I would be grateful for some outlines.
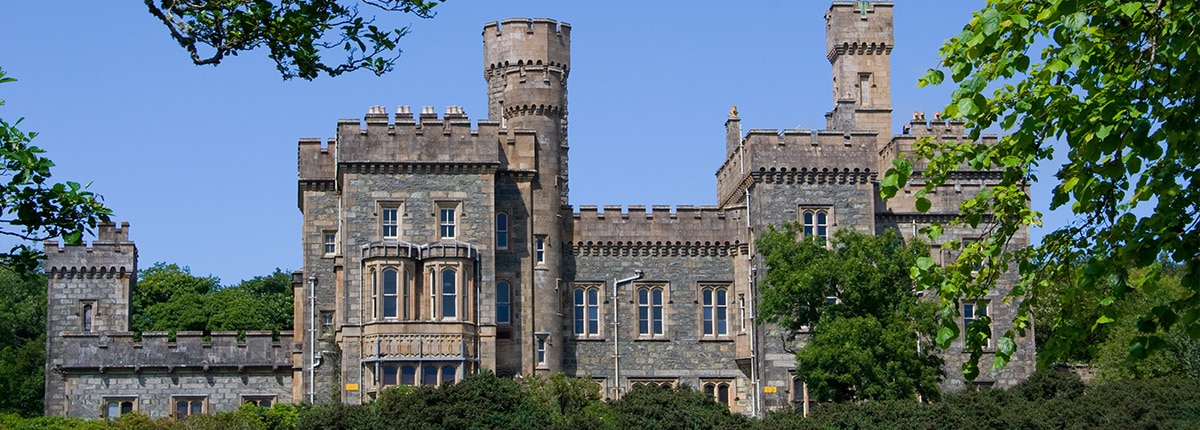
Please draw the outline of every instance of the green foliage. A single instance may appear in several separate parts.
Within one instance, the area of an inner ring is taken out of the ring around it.
[[[817,405],[807,419],[794,412],[771,413],[760,424],[762,429],[829,429],[862,428],[876,429],[1007,428],[1033,429],[1092,428],[1148,429],[1171,428],[1196,428],[1200,423],[1200,394],[1196,390],[1200,385],[1197,379],[1154,379],[1100,384],[1086,388],[1074,375],[1050,371],[1040,371],[1025,382],[1007,391],[992,389],[966,390],[946,395],[941,401],[930,403],[891,400],[859,403],[831,403]]]
[[[265,46],[284,79],[296,77],[311,80],[323,73],[332,76],[359,69],[365,69],[379,75],[391,70],[400,53],[396,43],[409,32],[408,27],[391,28],[376,26],[374,17],[359,16],[359,3],[375,7],[383,11],[409,13],[427,19],[434,15],[433,8],[444,0],[366,0],[351,3],[333,0],[277,0],[273,1],[219,0],[192,2],[144,0],[149,12],[166,25],[173,39],[188,51],[193,62],[198,65],[218,64],[227,57]],[[328,63],[326,57],[345,55],[344,63]]]
[[[46,239],[61,238],[67,243],[80,243],[85,233],[93,231],[100,222],[108,222],[111,211],[100,202],[101,197],[87,190],[88,186],[74,182],[52,183],[50,170],[55,164],[43,155],[45,150],[29,144],[38,133],[23,132],[17,128],[24,118],[11,123],[0,118],[0,176],[4,179],[0,186],[0,234],[20,240],[9,251],[0,253],[0,264],[21,273],[33,273],[44,255],[36,246]],[[0,84],[12,82],[16,79],[9,78],[0,68]],[[0,106],[4,106],[4,100],[0,98]]]
[[[0,266],[0,412],[10,412],[28,416],[40,415],[43,411],[45,350],[46,305],[46,280],[43,275],[34,273],[22,275]]]
[[[748,427],[752,422],[743,415],[732,415],[726,405],[718,404],[711,395],[695,390],[688,386],[665,388],[652,385],[639,385],[611,405],[617,416],[616,428],[649,430],[668,429],[720,429]]]
[[[568,377],[564,374],[558,373],[547,377],[537,376],[521,379],[519,383],[526,399],[535,409],[547,411],[549,420],[553,426],[561,428],[591,428],[610,427],[615,423],[609,413],[601,408],[593,408],[589,410],[589,406],[600,405],[600,394],[602,387],[597,383],[589,379]]]
[[[1184,265],[1181,283],[1186,295],[1138,316],[1138,335],[1130,351],[1135,356],[1167,346],[1159,329],[1168,330],[1178,325],[1193,338],[1200,338],[1200,222],[1200,152],[1195,103],[1200,75],[1200,42],[1193,35],[1200,31],[1200,4],[1188,1],[1157,1],[993,0],[941,48],[942,70],[930,70],[920,85],[941,84],[948,73],[957,87],[943,115],[965,121],[973,140],[995,125],[1009,133],[993,145],[925,140],[914,145],[915,156],[929,160],[926,170],[914,173],[908,161],[898,162],[883,181],[882,196],[891,197],[912,174],[924,176],[926,185],[916,196],[922,198],[961,165],[1000,172],[1001,180],[960,205],[961,216],[954,224],[987,228],[987,240],[965,247],[959,261],[944,268],[935,265],[919,268],[915,274],[921,286],[941,293],[944,325],[954,333],[940,340],[946,346],[961,334],[952,328],[959,299],[980,297],[996,287],[1001,273],[1018,268],[1022,280],[1010,290],[1008,301],[1037,298],[1074,265],[1079,267],[1078,281],[1054,294],[1096,302],[1107,308],[1097,324],[1117,319],[1112,306],[1125,300],[1130,292],[1147,286],[1130,282],[1130,270],[1147,269],[1146,279],[1156,279],[1161,269],[1155,262],[1160,254]],[[1038,179],[1036,167],[1052,159],[1054,142],[1066,142],[1067,161],[1057,173],[1051,208],[1069,207],[1078,221],[1046,235],[1039,246],[1023,248],[1010,245],[1026,226],[1041,226],[1041,214],[1029,209],[1029,184]],[[1030,303],[1024,302],[1015,317],[1013,328],[1002,335],[995,363],[1002,366],[1012,354],[1013,339],[1030,327]],[[1063,331],[1061,344],[1040,353],[1060,357],[1088,339],[1086,333]],[[970,327],[964,337],[976,363],[984,343],[970,341],[989,335]],[[926,231],[936,237],[941,225]],[[1096,294],[1110,288],[1112,295]]]
[[[212,277],[199,277],[191,274],[189,268],[160,262],[140,272],[137,286],[132,295],[132,324],[134,331],[152,331],[283,330],[292,328],[292,311],[293,301],[290,275],[277,268],[270,276],[259,276],[230,287],[221,287],[219,278]]]
[[[812,333],[806,345],[797,352],[796,374],[805,380],[812,396],[821,401],[841,401],[875,399],[937,398],[942,362],[930,344],[918,352],[918,339],[931,339],[936,329],[934,305],[920,300],[914,293],[909,269],[928,255],[928,247],[918,243],[906,245],[894,231],[878,236],[869,236],[849,230],[838,231],[830,249],[817,240],[796,240],[801,227],[786,223],[781,231],[771,227],[758,238],[757,246],[768,269],[762,289],[761,316],[794,332],[808,326]]]

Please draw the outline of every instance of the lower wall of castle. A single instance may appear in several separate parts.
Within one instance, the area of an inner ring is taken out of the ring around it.
[[[65,394],[61,399],[47,399],[48,402],[60,402],[62,407],[56,409],[64,411],[67,416],[85,418],[103,418],[108,416],[107,402],[131,402],[132,409],[153,417],[176,416],[178,409],[177,401],[186,401],[188,409],[199,405],[201,413],[235,410],[248,401],[292,404],[292,369],[281,369],[275,372],[254,373],[186,371],[177,371],[173,373],[142,372],[138,373],[93,373],[61,376],[47,375],[52,378],[59,377],[64,378]]]

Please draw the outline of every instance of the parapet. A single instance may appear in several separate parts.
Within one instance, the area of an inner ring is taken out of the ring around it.
[[[602,212],[597,205],[584,205],[572,214],[572,235],[570,240],[574,248],[585,255],[591,255],[590,247],[639,247],[649,255],[678,255],[680,251],[687,255],[726,255],[738,245],[737,238],[739,219],[715,206],[699,206],[681,205],[673,208],[667,205],[653,205],[648,209],[642,205],[630,205],[627,210],[620,205],[607,205]]]
[[[129,222],[122,222],[119,227],[112,222],[98,223],[96,240],[83,244],[62,244],[57,240],[46,240],[43,245],[46,255],[45,270],[49,278],[56,279],[82,277],[115,277],[136,276],[136,246],[128,237]]]
[[[559,69],[564,77],[569,73],[570,55],[570,36],[571,26],[567,23],[544,18],[511,18],[496,22],[488,22],[483,28],[485,79],[489,79],[497,73],[517,67],[543,67]]]
[[[206,371],[221,369],[235,369],[242,371],[249,369],[292,370],[292,335],[274,335],[268,331],[252,331],[241,334],[234,332],[214,332],[208,335],[201,332],[180,332],[174,335],[162,332],[143,332],[139,339],[129,332],[106,334],[87,333],[62,335],[63,353],[58,367],[64,371],[163,371],[172,372],[185,370]]]
[[[440,119],[433,107],[422,107],[419,115],[415,119],[409,106],[400,106],[390,120],[383,106],[375,106],[370,108],[363,121],[339,119],[336,153],[337,163],[430,163],[485,164],[494,165],[499,162],[498,138],[500,129],[498,122],[482,120],[477,122],[477,128],[472,128],[471,122],[461,106],[450,106]],[[319,166],[316,172],[323,176],[332,173],[330,165]],[[307,151],[315,152],[315,146]],[[302,176],[305,170],[302,160]]]
[[[826,29],[827,57],[832,64],[840,55],[855,55],[890,54],[894,43],[893,3],[880,1],[834,1],[826,14]]]

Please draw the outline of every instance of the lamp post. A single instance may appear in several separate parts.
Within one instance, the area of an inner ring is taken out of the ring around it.
[[[619,332],[618,328],[619,324],[618,289],[620,285],[628,283],[643,278],[645,272],[636,268],[634,276],[622,279],[614,279],[611,299],[613,303],[613,312],[614,362],[613,395],[615,401],[620,396],[620,365],[619,342]]]

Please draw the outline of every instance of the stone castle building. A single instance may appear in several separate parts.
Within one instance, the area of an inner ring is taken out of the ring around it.
[[[125,229],[106,224],[90,248],[47,244],[50,302],[47,368],[47,413],[95,417],[136,409],[154,415],[199,413],[248,402],[368,402],[389,385],[437,385],[485,369],[512,377],[555,373],[594,378],[611,398],[638,384],[687,384],[705,391],[737,412],[755,415],[804,402],[804,384],[794,377],[795,358],[779,329],[756,319],[757,286],[766,270],[754,246],[755,234],[774,224],[801,222],[807,234],[828,237],[841,228],[874,234],[893,228],[909,239],[922,226],[951,220],[961,202],[1000,178],[996,172],[960,171],[932,194],[933,208],[918,214],[908,189],[890,201],[880,200],[878,175],[922,137],[962,139],[963,125],[917,115],[901,135],[892,135],[889,59],[894,44],[892,2],[834,2],[826,14],[827,55],[833,70],[833,106],[823,130],[742,130],[736,108],[726,119],[726,161],[716,169],[717,206],[571,206],[568,200],[567,82],[570,69],[570,25],[546,19],[512,19],[485,24],[483,73],[488,85],[488,118],[472,124],[459,106],[440,116],[429,106],[414,114],[404,105],[391,115],[373,106],[362,120],[338,120],[336,139],[300,139],[298,204],[303,216],[303,270],[295,273],[295,330],[290,334],[177,333],[128,333],[129,291],[136,287],[136,251]],[[1032,334],[1004,370],[983,372],[976,383],[1011,386],[1033,371]],[[999,290],[964,307],[965,316],[991,315],[994,333],[1003,333],[1014,310]],[[960,344],[945,352],[948,390],[965,385],[957,371],[966,358]],[[980,232],[950,227],[941,240],[971,240]]]

